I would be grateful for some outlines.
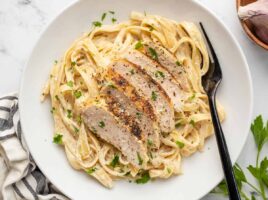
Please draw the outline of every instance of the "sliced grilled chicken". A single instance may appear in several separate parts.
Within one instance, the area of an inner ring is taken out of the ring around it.
[[[175,122],[174,121],[174,108],[172,104],[169,99],[163,91],[158,88],[158,87],[149,76],[143,73],[138,67],[131,63],[124,60],[120,60],[113,63],[112,64],[109,69],[109,76],[113,77],[112,80],[115,81],[121,88],[124,84],[130,87],[134,87],[139,95],[140,96],[146,99],[153,108],[153,112],[154,112],[157,118],[161,131],[165,132],[169,132],[173,130]]]
[[[86,108],[83,112],[82,116],[83,120],[90,130],[107,142],[111,144],[122,152],[122,154],[126,156],[127,160],[136,167],[139,168],[146,166],[146,162],[149,160],[146,154],[146,150],[143,145],[141,141],[136,138],[128,129],[128,128],[119,122],[114,115],[105,109],[105,108],[93,105]]]
[[[139,139],[142,139],[146,144],[148,140],[148,146],[158,148],[160,143],[158,130],[156,128],[157,126],[154,121],[149,118],[141,109],[138,109],[134,103],[124,93],[113,86],[106,86],[102,91],[102,93],[108,106],[108,109],[116,116],[126,125],[130,127],[131,132]]]
[[[149,40],[145,40],[144,43],[144,48],[146,55],[154,59],[160,64],[168,70],[176,79],[179,83],[182,89],[189,91],[189,84],[187,79],[185,75],[185,70],[182,65],[178,61],[175,57],[175,56],[170,53],[169,51],[159,44],[153,42]]]
[[[173,104],[176,111],[181,111],[181,95],[182,93],[180,88],[175,80],[165,68],[164,68],[156,62],[145,55],[139,51],[135,50],[128,50],[127,52],[123,54],[123,57],[132,63],[136,65],[141,68],[144,72],[151,76],[154,81],[161,86],[161,87],[165,92],[171,100]]]

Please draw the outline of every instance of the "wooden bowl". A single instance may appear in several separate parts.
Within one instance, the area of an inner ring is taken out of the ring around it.
[[[258,45],[267,50],[268,50],[268,45],[263,42],[256,36],[252,33],[251,24],[248,23],[240,19],[240,21],[244,30],[252,41],[256,43]],[[256,0],[236,0],[237,2],[237,11],[240,6],[244,6],[251,3],[256,2]]]

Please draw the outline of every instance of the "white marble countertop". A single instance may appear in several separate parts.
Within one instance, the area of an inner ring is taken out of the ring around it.
[[[0,0],[0,87],[0,95],[15,91],[19,89],[21,75],[26,62],[35,43],[44,27],[51,20],[68,4],[75,0],[58,0],[54,1],[34,0]],[[253,117],[262,114],[264,119],[268,119],[268,52],[253,44],[243,32],[236,15],[235,4],[236,0],[226,0],[222,1],[208,0],[198,0],[216,13],[223,21],[235,36],[242,48],[246,56],[250,69],[253,81],[254,95],[254,108]],[[250,164],[255,162],[256,150],[252,135],[250,134],[244,149],[238,161],[241,166],[245,168]],[[205,200],[211,199],[219,199],[221,198],[209,195],[203,199]],[[266,144],[266,148],[262,153],[268,155],[268,149]]]

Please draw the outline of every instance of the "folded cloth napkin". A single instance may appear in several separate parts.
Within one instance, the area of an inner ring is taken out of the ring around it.
[[[66,200],[68,199],[57,190],[53,185],[42,173],[36,165],[29,152],[23,138],[20,124],[18,108],[18,98],[16,93],[14,93],[0,98],[0,187],[1,191],[0,196],[0,200]]]

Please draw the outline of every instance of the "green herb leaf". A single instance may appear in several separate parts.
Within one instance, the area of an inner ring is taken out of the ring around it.
[[[135,49],[137,50],[143,47],[142,41],[140,39],[135,45]]]
[[[260,152],[263,146],[268,140],[268,122],[265,128],[264,126],[262,116],[258,116],[254,121],[254,122],[251,126],[251,130],[253,134],[254,138],[258,148],[259,153]]]
[[[110,164],[110,166],[114,168],[115,167],[119,164],[119,156],[117,155],[116,154]]]
[[[143,164],[143,160],[140,155],[138,151],[137,153],[137,157],[139,162],[139,165],[142,165]]]
[[[180,61],[176,61],[176,65],[178,66],[182,66],[182,65]]]
[[[170,168],[167,168],[167,172],[170,174],[172,171]]]
[[[96,134],[97,132],[96,128],[95,127],[91,127],[91,131]]]
[[[67,86],[72,87],[73,87],[73,81],[68,81],[67,84]]]
[[[143,184],[147,183],[150,179],[150,176],[148,171],[145,171],[141,176],[141,178],[137,179],[135,182],[138,184]]]
[[[186,145],[182,142],[177,140],[176,143],[176,145],[180,148],[182,148]]]
[[[82,92],[80,91],[74,91],[74,95],[76,99],[80,98],[82,96]]]
[[[113,11],[109,11],[110,14],[115,14],[115,12]]]
[[[95,21],[91,23],[96,27],[101,27],[102,25],[102,23],[98,21]]]
[[[191,97],[189,97],[189,99],[191,102],[194,98],[195,100],[196,94],[197,93],[193,93]]]
[[[175,124],[175,128],[179,128],[181,125],[181,123],[179,122]]]
[[[80,126],[82,123],[82,119],[80,114],[77,118],[77,122]]]
[[[156,101],[157,97],[157,96],[156,92],[153,91],[151,95],[151,99],[154,101]]]
[[[268,160],[266,156],[261,162],[260,167],[260,175],[263,182],[266,186],[267,188],[268,186]]]
[[[214,193],[221,193],[225,196],[229,195],[228,194],[228,190],[227,185],[225,180],[221,181],[221,183],[211,192]]]
[[[59,62],[56,60],[54,60],[54,64],[57,64]]]
[[[98,169],[95,167],[91,167],[93,168],[88,168],[90,169],[86,170],[86,173],[90,175],[96,171]]]
[[[76,134],[77,132],[78,134],[79,130],[78,128],[74,126],[74,130]]]
[[[246,184],[247,180],[244,173],[241,168],[238,164],[234,164],[236,165],[233,167],[236,180],[239,190],[241,190],[242,186],[242,182],[245,182]]]
[[[74,67],[76,64],[76,62],[74,61],[71,62],[71,67]]]
[[[145,10],[144,12],[144,16],[147,16],[147,14]]]
[[[142,113],[141,112],[137,112],[136,115],[138,119],[141,119],[142,115]]]
[[[195,122],[192,118],[190,121],[190,124],[194,127],[195,126]]]
[[[117,88],[114,84],[110,83],[109,82],[108,87],[115,89],[117,89]]]
[[[103,13],[101,18],[102,22],[106,17],[107,13]]]
[[[162,71],[158,71],[158,69],[155,73],[155,75],[157,78],[160,77],[165,78],[165,76],[163,72]]]
[[[266,156],[261,162],[260,165],[260,167],[253,167],[251,164],[248,168],[248,169],[253,176],[258,180],[261,181],[268,187],[268,160]]]
[[[130,73],[133,75],[135,73],[133,68],[132,70],[131,68]]]
[[[254,193],[252,193],[251,196],[251,200],[256,200]]]
[[[67,116],[68,118],[72,118],[72,111],[68,109],[67,112]]]
[[[158,60],[158,56],[155,50],[156,49],[154,49],[150,47],[149,46],[149,51],[151,55],[152,59],[157,60]]]
[[[56,107],[52,107],[51,111],[50,111],[53,115],[56,109],[54,108]]]
[[[53,142],[56,144],[62,144],[62,139],[63,135],[59,134],[56,134],[53,138]]]
[[[152,140],[148,139],[147,138],[147,142],[148,146],[152,146],[153,144]]]
[[[118,19],[112,18],[112,23],[115,23],[117,20]]]
[[[105,123],[102,121],[101,120],[98,124],[99,127],[104,128],[105,127]]]
[[[60,100],[58,96],[59,95],[55,95],[56,100],[60,101],[58,100]]]

